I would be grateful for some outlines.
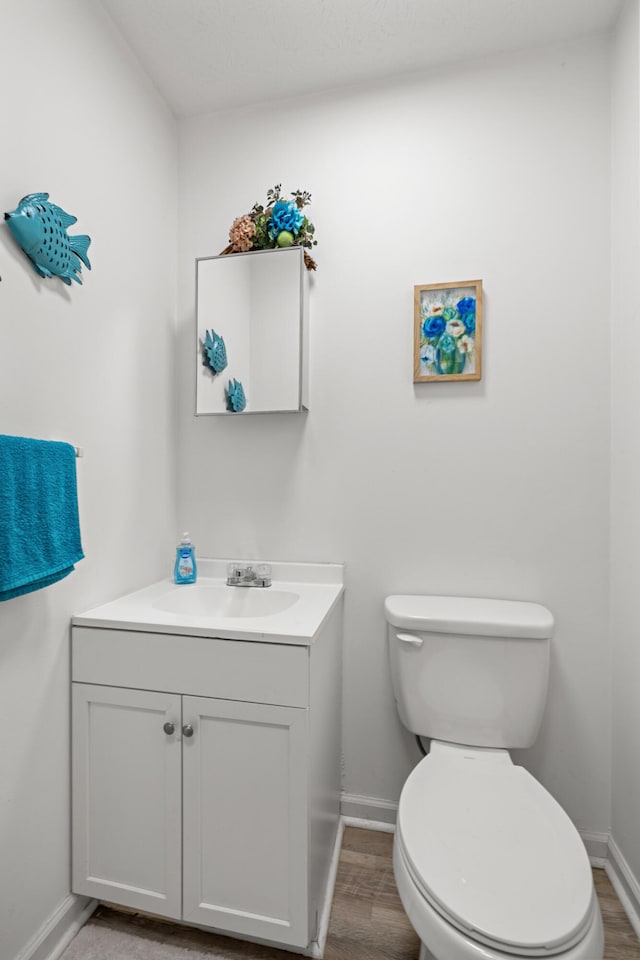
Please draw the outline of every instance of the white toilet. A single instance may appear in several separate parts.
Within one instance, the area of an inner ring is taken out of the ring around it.
[[[385,601],[393,689],[400,717],[406,728],[431,740],[430,752],[411,773],[401,793],[394,844],[394,872],[402,904],[421,941],[420,960],[508,960],[525,957],[545,957],[560,960],[602,960],[604,945],[602,922],[587,854],[578,832],[558,803],[524,768],[514,765],[507,750],[531,746],[537,735],[546,699],[550,642],[554,624],[551,613],[537,603],[439,596],[390,596]]]

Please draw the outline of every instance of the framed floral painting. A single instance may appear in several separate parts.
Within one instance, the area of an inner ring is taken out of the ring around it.
[[[414,382],[481,380],[482,314],[482,280],[464,282],[420,285],[414,286]]]

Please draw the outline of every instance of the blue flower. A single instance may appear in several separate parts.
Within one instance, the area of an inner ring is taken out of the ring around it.
[[[277,201],[273,207],[271,217],[268,224],[269,235],[273,239],[282,231],[287,231],[296,236],[299,232],[303,222],[304,216],[293,201]]]
[[[423,326],[424,335],[429,339],[437,338],[446,330],[446,323],[444,319],[441,315],[434,315],[425,319]]]
[[[474,333],[476,324],[476,299],[471,297],[466,297],[457,302],[457,309],[468,333]]]

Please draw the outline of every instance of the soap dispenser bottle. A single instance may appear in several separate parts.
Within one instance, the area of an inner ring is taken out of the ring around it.
[[[174,571],[174,579],[176,584],[187,584],[196,582],[197,572],[195,553],[195,548],[190,539],[189,533],[185,532],[181,540],[176,549],[176,557]]]

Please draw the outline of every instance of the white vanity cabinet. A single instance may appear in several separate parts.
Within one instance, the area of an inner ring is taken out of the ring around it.
[[[72,628],[73,748],[73,892],[237,936],[280,944],[312,954],[325,901],[339,823],[340,775],[340,674],[341,604],[339,600],[313,643],[234,639],[76,625]]]
[[[81,683],[72,683],[73,751],[73,891],[176,919],[181,919],[182,794],[181,777],[181,744],[178,736],[167,736],[162,727],[172,717],[180,731],[181,699],[180,695]]]

